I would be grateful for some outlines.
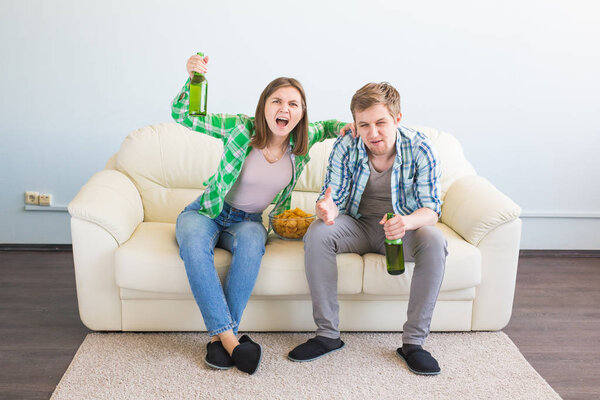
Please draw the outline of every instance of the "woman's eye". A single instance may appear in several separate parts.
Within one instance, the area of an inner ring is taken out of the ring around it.
[[[291,103],[290,106],[295,108],[299,106],[298,105],[297,103]]]
[[[281,102],[277,99],[273,100],[273,103],[277,103]]]

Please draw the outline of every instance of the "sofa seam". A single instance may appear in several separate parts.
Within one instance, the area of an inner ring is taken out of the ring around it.
[[[119,247],[128,240],[131,236],[126,240],[122,242],[121,242],[117,239],[116,234],[104,226],[98,223],[98,222],[88,218],[76,216],[71,216],[72,219],[77,219],[88,222],[92,223],[97,226],[106,231],[114,239],[118,246]],[[135,231],[135,227],[134,230],[132,231]]]
[[[509,223],[511,223],[517,220],[522,220],[518,217],[515,218],[508,221],[505,221],[495,226],[491,229],[489,230],[478,240],[476,244],[472,243],[475,247],[479,248],[479,245],[483,239],[484,239],[491,233],[500,227],[501,227]],[[466,241],[470,243],[468,240]]]

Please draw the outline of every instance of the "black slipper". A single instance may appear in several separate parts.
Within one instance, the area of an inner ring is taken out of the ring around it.
[[[240,344],[233,349],[232,356],[233,362],[238,369],[251,375],[256,372],[260,364],[262,357],[262,347],[251,339],[248,335],[243,335],[239,340]]]
[[[428,352],[420,347],[417,347],[412,349],[408,350],[406,354],[403,352],[402,348],[397,348],[397,353],[406,363],[410,371],[416,374],[423,375],[436,375],[440,374],[441,370],[435,358]]]
[[[217,341],[213,342],[209,342],[207,345],[207,353],[204,361],[206,365],[212,368],[217,369],[226,370],[231,368],[234,366],[234,362],[223,346],[222,341]]]
[[[335,351],[342,349],[345,345],[344,341],[339,340],[339,346],[335,347],[330,347],[321,337],[317,336],[298,346],[291,351],[288,355],[288,359],[297,362],[306,362],[315,360]]]
[[[250,342],[256,343],[249,337],[250,336],[245,334],[241,336],[238,341],[241,343]]]

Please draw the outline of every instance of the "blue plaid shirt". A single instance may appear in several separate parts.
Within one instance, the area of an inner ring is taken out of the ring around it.
[[[391,195],[394,214],[408,215],[420,208],[428,207],[440,215],[442,202],[440,198],[441,192],[440,178],[441,174],[440,161],[429,140],[424,134],[409,128],[400,126],[397,130],[396,143],[396,157],[392,168],[391,185]],[[361,198],[370,175],[370,169],[368,163],[368,155],[363,141],[360,137],[354,138],[348,134],[337,139],[330,154],[326,177],[319,200],[323,197],[327,186],[332,188],[332,198],[341,213],[348,214],[357,219],[361,217],[358,211]]]

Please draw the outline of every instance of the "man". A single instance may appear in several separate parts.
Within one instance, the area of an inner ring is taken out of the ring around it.
[[[346,135],[337,140],[330,155],[327,173],[322,192],[316,205],[317,220],[311,225],[304,239],[306,272],[313,304],[313,316],[317,327],[316,336],[292,350],[287,357],[294,361],[310,361],[345,347],[338,328],[339,310],[337,295],[337,253],[385,253],[384,242],[386,238],[403,240],[405,259],[415,261],[406,320],[403,329],[402,346],[396,351],[414,373],[431,375],[440,374],[440,368],[433,355],[421,348],[429,332],[431,318],[444,274],[447,243],[441,232],[435,226],[441,211],[440,188],[440,164],[428,138],[421,133],[401,126],[400,97],[395,88],[386,82],[378,84],[369,83],[357,91],[352,99],[351,108],[358,137]],[[387,221],[386,214],[393,211],[395,216]]]

